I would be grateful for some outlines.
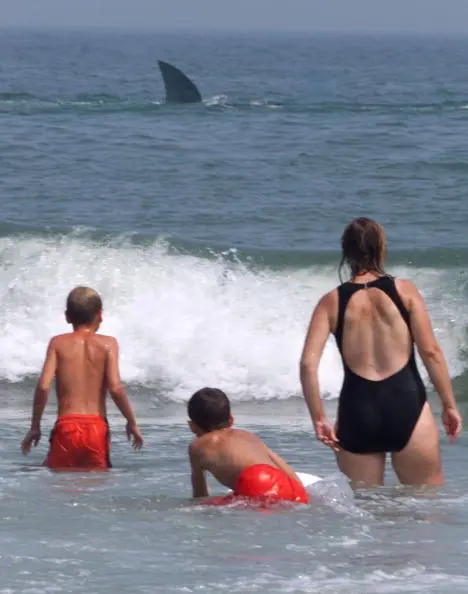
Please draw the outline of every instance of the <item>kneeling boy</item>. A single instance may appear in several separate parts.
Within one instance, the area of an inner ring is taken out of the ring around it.
[[[208,493],[205,471],[211,472],[219,482],[232,490],[234,496],[244,497],[272,501],[290,501],[300,503],[308,503],[308,495],[298,477],[285,461],[267,447],[258,437],[247,431],[232,428],[233,422],[229,400],[225,393],[216,388],[204,388],[193,394],[188,403],[189,426],[196,437],[189,446],[189,455],[192,472],[193,497],[207,497]]]
[[[31,428],[22,442],[22,453],[29,454],[32,445],[37,445],[41,437],[40,423],[53,379],[56,377],[58,417],[50,437],[50,449],[44,464],[54,470],[101,470],[110,467],[110,439],[106,413],[106,395],[108,390],[116,405],[127,421],[126,431],[128,439],[133,439],[133,446],[139,449],[144,443],[126,393],[120,381],[118,358],[118,344],[115,338],[97,334],[102,318],[102,302],[100,296],[93,290],[86,287],[76,287],[68,296],[65,315],[67,322],[73,325],[73,332],[53,337],[49,344],[43,369],[35,391]]]

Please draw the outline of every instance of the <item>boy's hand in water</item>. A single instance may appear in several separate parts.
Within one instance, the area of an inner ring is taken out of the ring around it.
[[[144,441],[140,430],[138,426],[134,424],[127,423],[126,428],[126,432],[128,440],[132,442],[132,446],[136,449],[140,449],[143,445]]]
[[[461,432],[462,428],[462,420],[461,416],[456,408],[445,408],[442,414],[442,419],[445,429],[448,438],[452,441],[456,440],[459,436]]]
[[[316,421],[314,424],[317,439],[335,451],[339,451],[339,445],[333,425],[325,418],[320,421]]]
[[[28,432],[22,442],[21,446],[21,450],[24,456],[30,452],[32,445],[37,446],[41,438],[41,430],[32,428]]]

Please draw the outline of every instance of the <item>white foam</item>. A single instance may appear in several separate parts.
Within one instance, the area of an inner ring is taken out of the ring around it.
[[[284,107],[284,105],[279,103],[273,102],[266,99],[262,99],[264,100],[251,100],[248,104],[252,107],[266,107],[272,109],[280,109]]]
[[[393,573],[377,569],[360,578],[341,577],[333,575],[322,576],[322,572],[315,572],[311,575],[301,575],[283,584],[279,592],[309,592],[316,591],[318,582],[320,592],[334,594],[356,592],[372,594],[385,594],[407,592],[442,592],[450,584],[450,592],[464,592],[468,584],[468,579],[462,575],[451,575],[427,569],[421,566],[415,567]]]
[[[104,298],[104,322],[101,332],[116,335],[120,342],[122,375],[125,381],[162,385],[168,398],[181,402],[202,385],[214,385],[224,388],[235,400],[250,399],[288,398],[299,393],[298,362],[310,314],[320,296],[337,284],[336,267],[313,267],[307,270],[252,271],[239,264],[228,264],[224,259],[211,260],[168,252],[166,243],[158,241],[149,246],[139,246],[123,239],[106,245],[98,244],[79,234],[60,238],[0,238],[0,320],[2,331],[0,338],[0,378],[16,381],[40,371],[48,338],[55,333],[68,331],[63,316],[66,294],[74,285],[87,284],[98,290]],[[435,270],[418,270],[416,280],[428,299],[438,336],[447,355],[452,373],[458,373],[462,368],[459,352],[468,310],[455,283],[448,280],[458,276]],[[331,338],[325,349],[320,371],[321,389],[334,397],[338,394],[342,378],[341,361]],[[396,271],[405,275],[409,270]]]
[[[468,585],[468,578],[463,575],[453,575],[431,570],[419,565],[394,572],[377,569],[368,572],[364,575],[354,577],[352,571],[340,571],[341,575],[324,565],[319,565],[312,569],[305,567],[303,572],[287,578],[279,574],[275,568],[271,567],[267,570],[257,572],[255,576],[228,578],[222,583],[216,582],[204,583],[199,587],[208,592],[228,591],[233,593],[244,592],[264,592],[271,591],[290,594],[319,592],[325,594],[353,594],[357,592],[361,594],[392,594],[406,592],[434,592],[438,594],[442,592],[465,592]],[[275,585],[273,591],[271,585]]]
[[[207,107],[216,106],[223,106],[227,105],[228,101],[228,97],[226,95],[220,94],[222,95],[215,95],[209,99],[205,99],[203,102]]]

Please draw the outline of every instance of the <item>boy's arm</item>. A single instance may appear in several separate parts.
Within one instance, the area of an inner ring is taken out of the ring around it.
[[[290,477],[300,482],[300,480],[292,468],[288,465],[284,459],[268,448],[269,454],[274,464],[284,472]]]
[[[43,413],[46,406],[51,385],[56,374],[57,364],[57,355],[55,347],[55,339],[52,339],[49,343],[47,350],[46,356],[41,375],[36,386],[33,403],[31,427],[28,433],[22,443],[22,450],[24,454],[29,453],[32,444],[37,445],[41,436],[41,431],[40,427]]]
[[[189,456],[192,474],[191,475],[193,498],[205,497],[209,495],[206,480],[205,473],[201,463],[198,451],[193,442],[189,445]]]
[[[114,338],[110,337],[107,351],[106,368],[106,386],[116,406],[127,421],[127,434],[129,441],[133,435],[133,443],[134,447],[139,448],[143,446],[143,440],[134,415],[132,408],[125,390],[121,382],[118,359],[119,355],[118,341]]]

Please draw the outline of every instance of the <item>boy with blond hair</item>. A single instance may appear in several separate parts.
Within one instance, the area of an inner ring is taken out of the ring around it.
[[[134,448],[142,448],[143,439],[124,388],[121,383],[118,359],[118,344],[116,338],[96,334],[102,322],[102,300],[96,291],[87,287],[77,287],[68,294],[65,315],[67,322],[73,326],[73,331],[53,337],[49,343],[43,368],[34,395],[31,427],[22,443],[22,453],[29,454],[32,445],[37,446],[41,437],[41,421],[52,383],[55,377],[58,410],[56,423],[51,433],[49,451],[44,464],[53,470],[103,470],[110,467],[110,437],[106,409],[106,393],[110,393],[115,404],[127,421],[126,433]]]

